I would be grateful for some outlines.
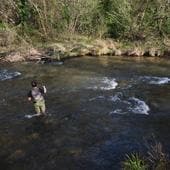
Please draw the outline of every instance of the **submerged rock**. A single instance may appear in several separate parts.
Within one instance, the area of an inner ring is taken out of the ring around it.
[[[8,160],[11,161],[16,161],[22,159],[24,159],[25,155],[25,152],[21,149],[19,149],[17,150],[8,157]]]
[[[32,134],[28,137],[31,139],[35,140],[39,138],[40,137],[39,133],[36,133],[36,132]]]
[[[70,148],[68,151],[70,154],[76,157],[80,156],[82,152],[82,149],[80,148]]]

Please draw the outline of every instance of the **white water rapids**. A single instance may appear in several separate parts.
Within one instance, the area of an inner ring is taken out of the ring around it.
[[[105,100],[112,101],[114,106],[114,110],[110,111],[110,114],[124,114],[128,113],[143,114],[148,115],[150,110],[149,106],[146,103],[146,102],[141,99],[137,98],[133,96],[129,96],[129,98],[124,99],[120,91],[114,95],[107,98],[104,96],[100,96],[94,97],[89,99],[89,101],[101,100]],[[119,85],[116,79],[115,78],[103,77],[100,78],[98,77],[94,78],[92,78],[88,79],[88,82],[89,86],[87,87],[83,87],[85,88],[93,90],[98,90],[107,91],[116,89]],[[143,82],[149,84],[157,85],[161,85],[166,84],[170,82],[170,78],[166,77],[158,77],[146,76],[142,76],[138,78],[138,83]],[[17,71],[12,71],[5,69],[1,69],[0,72],[0,80],[3,81],[12,79],[16,78],[21,75],[21,73]],[[129,84],[129,86],[132,86],[132,84]]]

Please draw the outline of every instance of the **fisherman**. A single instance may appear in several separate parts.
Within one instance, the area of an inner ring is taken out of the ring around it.
[[[34,106],[36,113],[37,116],[46,115],[46,109],[44,96],[43,96],[47,91],[45,86],[40,87],[40,89],[37,85],[37,82],[36,81],[32,81],[31,83],[32,89],[29,91],[28,96],[28,101],[33,101],[34,105]]]

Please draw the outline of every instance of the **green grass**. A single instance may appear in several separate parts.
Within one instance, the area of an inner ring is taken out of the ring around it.
[[[140,158],[138,154],[132,154],[129,156],[128,154],[126,159],[123,163],[123,170],[145,170],[147,169],[147,165],[145,164],[144,160]]]

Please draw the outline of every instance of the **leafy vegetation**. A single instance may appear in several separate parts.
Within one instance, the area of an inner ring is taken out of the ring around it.
[[[124,170],[158,170],[168,170],[170,167],[170,163],[168,155],[163,151],[163,148],[161,143],[157,142],[153,143],[155,144],[148,145],[148,151],[146,157],[145,155],[145,159],[141,158],[138,154],[134,154],[128,155],[127,156],[126,160],[124,161],[122,165]]]
[[[73,35],[79,35],[95,37],[107,37],[119,39],[136,40],[143,40],[152,36],[163,37],[168,37],[170,34],[170,3],[166,0],[96,0],[8,0],[4,1],[0,1],[1,8],[0,11],[0,30],[4,32],[4,27],[10,33],[15,32],[16,40],[24,38],[27,42],[40,41],[52,41],[59,38],[71,37]]]

